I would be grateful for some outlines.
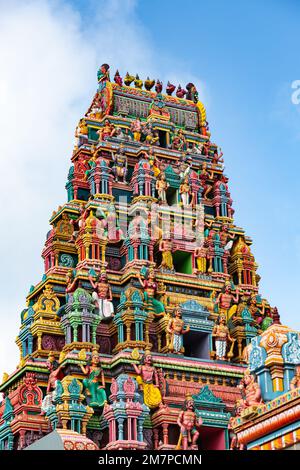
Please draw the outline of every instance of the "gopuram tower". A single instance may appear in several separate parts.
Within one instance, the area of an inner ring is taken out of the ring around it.
[[[189,82],[185,88],[168,83],[165,89],[161,82],[127,74],[123,79],[117,70],[112,81],[108,64],[103,64],[98,71],[98,87],[90,106],[75,130],[75,143],[66,185],[67,200],[53,212],[42,255],[45,271],[41,280],[30,289],[20,319],[20,329],[16,342],[20,352],[20,361],[15,371],[4,376],[0,390],[5,395],[0,407],[0,449],[41,448],[54,433],[64,449],[215,449],[246,448],[246,443],[233,434],[233,415],[248,417],[262,403],[266,376],[259,370],[255,379],[250,374],[252,395],[249,400],[249,362],[255,368],[253,352],[259,338],[271,329],[281,327],[278,312],[260,295],[258,266],[251,251],[251,238],[234,223],[234,210],[227,178],[223,170],[223,154],[211,138],[204,105],[199,101],[196,86]],[[264,367],[270,367],[271,381],[277,392],[286,392],[285,381],[293,379],[295,362],[290,362],[288,379],[282,361],[274,359]],[[236,424],[242,432],[242,417]]]

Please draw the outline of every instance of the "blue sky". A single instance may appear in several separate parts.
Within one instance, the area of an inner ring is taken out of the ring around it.
[[[192,81],[197,85],[200,98],[206,106],[213,141],[222,147],[235,210],[235,222],[253,238],[253,251],[260,266],[261,292],[280,311],[283,323],[299,330],[298,297],[300,250],[299,204],[298,183],[300,136],[300,106],[291,103],[292,81],[299,79],[299,2],[283,0],[263,1],[198,1],[70,0],[0,0],[0,55],[3,59],[0,81],[0,128],[3,134],[0,144],[1,169],[6,178],[2,183],[3,202],[0,286],[2,303],[0,318],[6,334],[0,334],[0,371],[13,369],[18,357],[17,348],[13,342],[18,330],[20,312],[30,285],[39,281],[44,268],[40,256],[52,211],[66,200],[65,184],[77,122],[87,108],[96,88],[96,68],[103,62],[109,62],[113,71],[118,67],[122,76],[128,72],[183,84]]]

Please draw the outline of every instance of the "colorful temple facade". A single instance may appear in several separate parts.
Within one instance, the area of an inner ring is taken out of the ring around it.
[[[234,224],[234,212],[221,150],[212,142],[204,106],[199,100],[195,85],[190,83],[184,88],[168,83],[164,90],[161,82],[127,75],[123,79],[117,70],[111,82],[107,63],[98,70],[98,88],[86,115],[79,121],[66,186],[68,201],[53,212],[42,256],[44,260],[45,272],[40,282],[30,288],[21,317],[20,329],[16,342],[20,352],[20,361],[15,371],[4,375],[0,390],[4,394],[0,409],[0,449],[126,449],[157,450],[196,449],[205,450],[298,448],[300,440],[300,351],[299,334],[282,325],[277,311],[260,295],[256,261],[251,252],[251,240],[242,229]]]

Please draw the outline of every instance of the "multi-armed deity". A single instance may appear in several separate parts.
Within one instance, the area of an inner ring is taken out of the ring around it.
[[[279,313],[260,295],[256,261],[250,249],[252,241],[243,229],[234,224],[232,202],[227,177],[224,173],[224,155],[212,138],[205,110],[194,83],[183,86],[151,78],[118,71],[111,75],[109,65],[105,63],[98,70],[98,86],[90,106],[76,128],[76,138],[66,185],[67,201],[53,212],[42,255],[45,271],[42,279],[29,289],[17,341],[20,352],[20,362],[16,371],[6,376],[0,390],[6,396],[0,407],[0,448],[24,448],[28,432],[47,434],[50,429],[71,429],[78,439],[103,449],[171,449],[228,448],[228,423],[237,399],[243,411],[232,420],[232,433],[236,428],[236,420],[248,418],[247,409],[263,405],[259,384],[275,385],[279,394],[288,382],[294,397],[299,387],[299,369],[295,373],[297,338],[291,335],[287,341],[279,336],[287,368],[280,371],[279,352],[270,366],[270,377],[261,377],[269,363],[263,368],[264,354],[259,349],[258,336],[280,326]],[[34,381],[35,403],[29,403],[27,390]],[[244,374],[246,362],[251,364],[251,373]],[[272,342],[268,336],[261,344]],[[37,377],[26,376],[28,370]]]

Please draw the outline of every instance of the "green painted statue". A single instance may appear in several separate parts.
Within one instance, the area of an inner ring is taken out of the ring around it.
[[[103,407],[107,402],[107,398],[105,388],[105,383],[103,370],[100,366],[100,358],[99,354],[97,350],[93,350],[90,364],[86,366],[81,365],[82,373],[89,376],[83,380],[84,389],[90,397],[91,399],[89,406],[93,408]]]

